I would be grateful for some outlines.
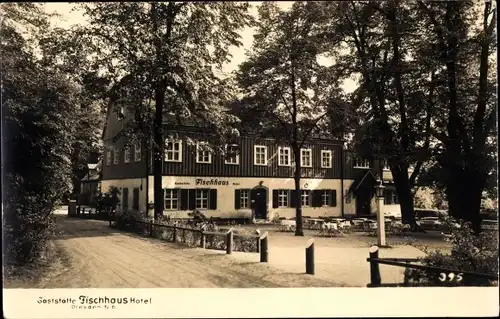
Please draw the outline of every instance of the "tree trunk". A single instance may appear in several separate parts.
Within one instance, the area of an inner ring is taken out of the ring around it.
[[[300,150],[299,145],[295,144],[292,146],[295,158],[295,167],[294,176],[295,194],[296,216],[296,225],[295,236],[304,236],[303,230],[302,215],[301,186],[300,188],[301,173]]]
[[[156,89],[155,96],[155,114],[153,131],[154,139],[153,155],[154,195],[154,216],[155,220],[163,215],[163,193],[162,188],[163,166],[163,147],[164,143],[163,130],[163,111],[165,95],[165,90],[163,84],[159,83]]]
[[[399,200],[400,209],[401,209],[402,222],[411,226],[412,231],[420,231],[422,230],[416,223],[414,212],[414,197],[410,186],[408,174],[408,168],[399,166],[397,167],[391,167],[391,171]]]
[[[480,226],[481,222],[480,213],[483,189],[484,189],[484,182],[482,177],[476,172],[466,172],[462,170],[455,172],[449,182],[449,186],[446,191],[447,198],[449,205],[449,211],[451,216],[455,218],[470,222],[475,233],[478,233],[482,230]]]

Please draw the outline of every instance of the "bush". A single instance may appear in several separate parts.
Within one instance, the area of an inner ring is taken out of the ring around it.
[[[494,275],[498,276],[498,234],[493,232],[483,232],[478,235],[475,235],[469,223],[463,223],[460,228],[454,228],[450,239],[452,243],[451,253],[445,254],[439,251],[431,252],[422,260],[424,265],[453,269],[459,272],[467,271]],[[405,280],[412,285],[467,286],[487,286],[496,285],[497,281],[468,276],[463,277],[463,280],[459,282],[456,280],[442,282],[439,278],[440,273],[411,269],[407,269],[405,276]]]

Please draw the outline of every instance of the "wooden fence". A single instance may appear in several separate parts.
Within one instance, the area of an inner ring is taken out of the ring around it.
[[[233,227],[227,231],[208,231],[173,225],[166,225],[154,223],[153,221],[128,221],[121,229],[125,231],[130,231],[141,235],[160,239],[175,243],[180,243],[192,247],[198,247],[206,249],[225,250],[228,255],[234,251],[258,253],[264,250],[267,255],[267,239],[268,233],[262,235],[249,235],[235,234]],[[109,223],[110,227],[117,226],[110,218]],[[267,257],[262,261],[262,252],[261,254],[261,261],[267,263]]]
[[[379,246],[371,246],[368,260],[370,264],[370,282],[367,287],[397,287],[420,286],[478,286],[477,282],[498,281],[498,276],[488,274],[472,272],[433,266],[428,266],[420,264],[411,264],[422,261],[420,259],[412,258],[379,258],[378,254],[379,250]],[[431,280],[425,283],[412,284],[407,280],[406,275],[404,283],[382,283],[379,266],[381,264],[399,267],[403,267],[407,269],[416,269],[433,275],[425,276]]]

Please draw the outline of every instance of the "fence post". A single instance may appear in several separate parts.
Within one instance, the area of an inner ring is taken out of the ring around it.
[[[202,230],[201,232],[201,240],[200,238],[201,243],[202,244],[200,244],[203,249],[207,248],[206,247],[206,239],[205,234]]]
[[[150,237],[154,237],[153,234],[153,222],[154,221],[150,220],[149,227],[149,231]]]
[[[182,235],[181,242],[184,243],[186,242],[185,234],[185,230],[186,229],[182,228]]]
[[[177,230],[176,226],[173,226],[173,242],[176,243],[177,241]]]
[[[268,232],[266,232],[263,237],[260,238],[260,262],[268,262]]]
[[[257,251],[255,252],[259,253],[260,251],[260,236],[256,238],[256,249]]]
[[[228,232],[226,236],[226,254],[232,254],[233,246],[233,229],[231,228]]]
[[[370,247],[369,253],[370,263],[370,280],[371,278],[370,286],[373,287],[379,287],[381,284],[381,277],[380,272],[379,265],[377,261],[372,259],[378,259],[379,257],[379,247],[375,245]]]
[[[306,274],[314,275],[315,271],[314,258],[314,239],[310,239],[308,242],[308,248],[307,246],[305,252],[306,256]]]

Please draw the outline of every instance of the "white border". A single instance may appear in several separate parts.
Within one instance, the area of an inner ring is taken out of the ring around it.
[[[250,318],[351,317],[463,317],[498,316],[499,302],[499,287],[457,287],[455,288],[293,288],[209,289],[205,288],[109,289],[3,289],[4,302],[3,309],[5,318],[183,318]],[[66,298],[76,299],[77,307],[80,295],[95,297],[106,297],[111,298],[132,297],[150,300],[147,304],[137,304],[117,305],[115,309],[95,309],[89,310],[75,309],[69,304],[38,304],[39,298],[49,299]],[[193,308],[193,300],[197,301]]]

